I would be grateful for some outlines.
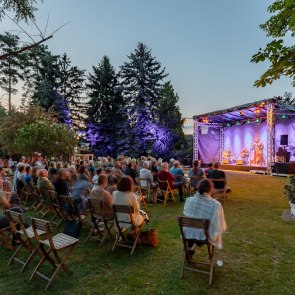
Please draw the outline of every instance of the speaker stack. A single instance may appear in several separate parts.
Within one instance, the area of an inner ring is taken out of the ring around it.
[[[289,145],[288,144],[288,135],[281,135],[280,140],[280,145],[285,146]]]

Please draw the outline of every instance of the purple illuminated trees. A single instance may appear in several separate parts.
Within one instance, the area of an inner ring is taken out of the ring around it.
[[[125,108],[125,103],[122,97],[122,90],[119,84],[117,74],[110,62],[108,57],[104,56],[98,66],[93,68],[93,73],[89,75],[88,82],[89,95],[90,99],[88,104],[86,126],[86,138],[93,148],[96,155],[107,156],[107,155],[114,156],[128,151],[129,145],[126,136],[129,130],[127,112]]]
[[[142,154],[146,154],[153,149],[153,145],[157,139],[156,137],[158,133],[157,128],[159,128],[156,119],[156,112],[160,95],[162,83],[163,79],[169,74],[165,74],[165,69],[162,69],[161,64],[151,55],[151,51],[144,43],[138,43],[137,48],[128,57],[129,60],[121,67],[120,76],[122,80],[124,98],[128,104],[128,109],[129,123],[131,128],[127,135],[128,135],[130,144],[129,150],[129,154],[133,156],[138,156]]]

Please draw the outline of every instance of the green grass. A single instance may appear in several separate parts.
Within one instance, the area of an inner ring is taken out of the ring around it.
[[[54,283],[53,288],[48,291],[49,294],[294,294],[294,279],[295,275],[294,260],[294,248],[295,240],[294,229],[295,223],[282,221],[281,216],[284,210],[289,206],[286,199],[282,197],[282,188],[287,178],[281,178],[236,172],[228,172],[229,184],[232,190],[224,209],[229,230],[224,234],[223,267],[216,267],[212,287],[208,286],[207,277],[201,274],[185,272],[184,279],[179,279],[182,248],[179,229],[176,223],[176,217],[182,213],[183,204],[168,204],[165,209],[162,204],[149,205],[150,228],[156,228],[159,233],[159,245],[156,249],[144,246],[138,246],[132,257],[129,253],[129,249],[118,247],[114,252],[110,252],[111,242],[109,241],[99,249],[95,240],[85,241],[88,231],[84,229],[81,235],[79,245],[72,257],[69,265],[75,273],[69,277],[64,273],[60,273]],[[0,247],[0,294],[41,294],[46,284],[42,278],[28,283],[29,277],[36,262],[34,262],[24,274],[19,275],[19,264],[6,265],[12,252]]]

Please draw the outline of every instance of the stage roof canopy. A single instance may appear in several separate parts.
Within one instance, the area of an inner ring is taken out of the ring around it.
[[[272,98],[237,106],[227,109],[221,110],[199,115],[194,116],[193,119],[204,123],[218,123],[227,126],[234,124],[241,124],[255,122],[261,122],[265,120],[267,115],[267,104],[271,103],[275,103],[275,113],[280,116],[284,119],[290,116],[295,117],[295,108],[291,106],[285,105],[280,99]]]

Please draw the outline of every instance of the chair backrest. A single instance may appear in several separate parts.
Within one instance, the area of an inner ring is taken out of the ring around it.
[[[91,215],[97,215],[102,217],[103,219],[104,217],[103,201],[102,200],[92,199],[90,198],[88,199],[89,207]]]
[[[52,226],[50,222],[45,220],[34,218],[31,219],[31,223],[34,233],[35,237],[39,242],[40,238],[40,237],[38,233],[38,230],[43,231],[45,232],[48,240],[49,240],[50,244],[52,243],[53,245],[52,238],[53,230]]]
[[[26,226],[24,217],[22,213],[16,212],[12,210],[8,210],[7,209],[6,214],[8,217],[12,231],[15,233],[13,234],[17,234],[17,230],[18,232],[16,225],[19,224],[20,228],[23,232],[23,236],[24,235],[26,239],[29,239],[28,234],[26,230]]]
[[[226,180],[225,178],[222,178],[218,179],[211,179],[214,185],[215,189],[224,189],[226,185]]]
[[[166,190],[170,191],[171,189],[170,185],[168,181],[169,180],[162,180],[158,179],[158,185],[160,190],[166,191]]]
[[[139,187],[145,189],[150,188],[151,184],[151,183],[150,179],[146,178],[142,178],[141,177],[137,178],[137,181],[139,185]]]
[[[61,195],[60,194],[59,199],[62,204],[62,207],[64,207],[66,211],[72,211],[72,212],[76,211],[75,209],[75,205],[72,197],[70,196]]]
[[[115,205],[114,203],[113,208],[113,209],[115,220],[117,227],[120,227],[120,224],[126,224],[132,226],[134,226],[132,216],[133,212],[134,214],[134,210],[133,206],[127,205]],[[130,216],[129,217],[130,221],[125,221],[127,220],[122,217],[126,214]],[[121,219],[122,218],[124,219]]]
[[[52,205],[57,205],[58,203],[58,197],[57,192],[52,190],[48,190],[48,196],[50,200]]]
[[[186,241],[187,239],[184,234],[184,232],[183,228],[185,227],[199,229],[205,230],[204,231],[206,237],[206,240],[209,240],[209,229],[210,221],[206,219],[199,219],[182,216],[181,217],[177,217],[178,224],[179,224],[182,237],[183,241]]]

